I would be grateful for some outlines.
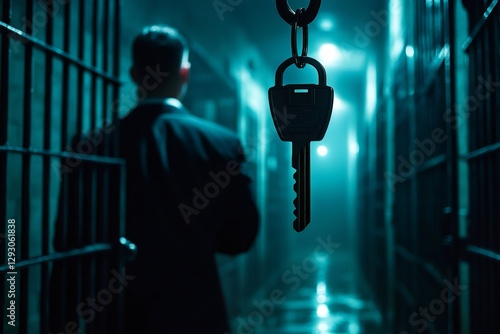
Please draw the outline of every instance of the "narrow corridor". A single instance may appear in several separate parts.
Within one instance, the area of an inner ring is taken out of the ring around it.
[[[371,296],[368,285],[360,274],[355,255],[349,251],[344,251],[339,248],[331,254],[324,253],[320,256],[316,257],[312,254],[293,257],[286,261],[290,265],[288,270],[280,271],[276,274],[277,280],[266,288],[268,298],[255,298],[252,309],[236,320],[237,327],[234,333],[241,334],[253,333],[258,334],[372,334],[382,333],[381,325],[382,321],[381,315]],[[274,303],[270,302],[270,297],[275,296]],[[283,292],[282,296],[276,290]]]

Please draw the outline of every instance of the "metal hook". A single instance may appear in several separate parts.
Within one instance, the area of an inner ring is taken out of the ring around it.
[[[307,26],[310,23],[315,19],[319,11],[321,3],[321,0],[310,0],[310,3],[306,10],[301,14],[298,22],[298,26],[301,27]],[[289,5],[287,0],[276,0],[276,4],[278,12],[285,21],[291,25],[293,25],[295,18],[296,14]]]
[[[298,43],[297,38],[298,22],[300,21],[300,17],[304,14],[305,10],[304,8],[301,8],[296,11],[296,16],[294,17],[294,21],[292,25],[291,43],[292,53],[292,57],[294,58],[296,66],[299,68],[304,68],[306,64],[300,61],[301,57],[306,57],[308,52],[308,26],[306,25],[302,28],[303,32],[302,51],[300,58],[298,55],[298,50],[297,45]]]

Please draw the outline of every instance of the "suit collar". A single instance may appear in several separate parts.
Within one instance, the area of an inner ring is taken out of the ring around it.
[[[164,105],[173,107],[178,109],[182,109],[184,108],[182,104],[178,99],[174,98],[147,98],[142,101],[138,103],[138,106],[149,105]]]
[[[156,110],[163,113],[163,112],[184,113],[188,113],[181,101],[175,98],[147,98],[137,104],[136,110],[140,110],[146,108],[150,110]]]

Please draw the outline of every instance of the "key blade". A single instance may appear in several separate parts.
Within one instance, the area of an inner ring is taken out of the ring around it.
[[[308,141],[295,141],[291,143],[293,147],[292,152],[292,166],[296,171],[293,176],[295,180],[294,188],[296,195],[294,202],[295,207],[294,214],[296,218],[293,223],[293,228],[298,232],[303,231],[310,222],[310,146]]]

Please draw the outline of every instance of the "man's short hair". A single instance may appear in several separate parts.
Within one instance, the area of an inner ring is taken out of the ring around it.
[[[177,30],[171,27],[160,25],[152,25],[144,28],[140,34],[135,37],[132,48],[133,66],[139,71],[144,71],[148,66],[155,70],[159,65],[161,71],[172,73],[178,73],[182,65],[188,61],[188,49],[186,40]]]

